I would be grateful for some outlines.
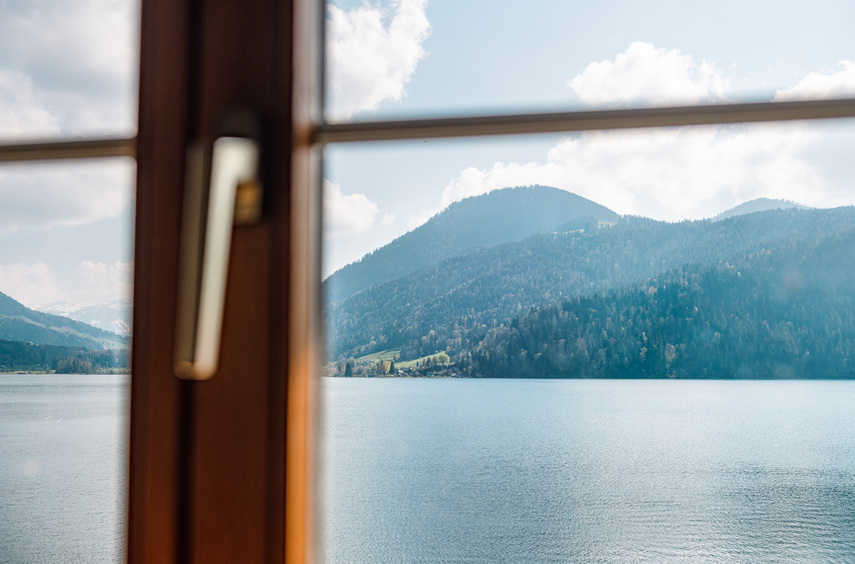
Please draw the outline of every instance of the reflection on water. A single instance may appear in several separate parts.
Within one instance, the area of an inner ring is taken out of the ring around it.
[[[329,562],[855,562],[855,432],[855,382],[589,381],[354,379],[324,379],[325,407],[322,490],[323,549]]]
[[[127,375],[82,376],[78,375],[0,375],[0,528],[0,563],[73,562],[110,563],[122,561],[124,548],[129,380]]]

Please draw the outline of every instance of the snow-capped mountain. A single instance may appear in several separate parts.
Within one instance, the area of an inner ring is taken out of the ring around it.
[[[131,331],[132,301],[127,299],[123,299],[107,303],[93,303],[73,304],[66,302],[56,302],[36,308],[40,311],[62,316],[89,324],[95,327],[116,333],[125,336],[129,336]]]

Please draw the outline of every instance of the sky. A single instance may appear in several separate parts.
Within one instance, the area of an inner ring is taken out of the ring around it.
[[[50,138],[129,136],[135,133],[138,44],[137,4],[113,0],[4,0],[0,5],[0,142],[22,142]],[[134,166],[129,158],[69,163],[1,164],[0,174],[0,291],[32,307],[64,301],[74,304],[106,302],[130,297]]]
[[[533,111],[774,100],[855,95],[855,5],[844,0],[811,2],[739,0],[654,2],[534,0],[525,3],[478,0],[338,0],[327,7],[327,118],[334,121]],[[848,164],[855,136],[855,122],[848,121],[694,128],[332,146],[324,154],[324,271],[326,275],[423,223],[454,201],[507,186],[545,184],[571,191],[621,212],[672,221],[704,218],[756,197],[785,198],[818,208],[855,203],[855,173]],[[135,129],[138,40],[136,3],[125,0],[7,0],[0,4],[0,143],[52,137],[132,135]],[[0,290],[33,307],[58,302],[103,302],[130,296],[134,165],[126,159],[72,164],[0,165]]]
[[[328,119],[346,121],[401,117],[591,109],[855,96],[855,41],[849,31],[855,23],[855,5],[838,0],[811,3],[742,1],[655,2],[535,0],[522,9],[510,2],[403,0],[383,3],[339,2],[329,21]],[[742,125],[522,137],[330,147],[325,154],[325,275],[408,231],[457,200],[507,186],[544,184],[572,191],[620,212],[671,221],[709,217],[747,200],[762,197],[789,199],[809,206],[826,207],[855,203],[855,179],[846,162],[855,137],[855,122]],[[393,85],[375,78],[382,68],[399,79]]]

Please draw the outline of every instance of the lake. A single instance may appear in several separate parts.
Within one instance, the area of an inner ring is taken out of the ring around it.
[[[854,562],[855,554],[855,382],[661,381],[382,379],[322,379],[326,407],[322,423],[321,546],[329,563],[656,562]],[[0,375],[0,563],[121,562],[124,542],[128,376]]]
[[[84,376],[78,375],[0,375],[0,530],[0,564],[58,563],[114,563],[122,560],[124,552],[129,377],[125,375]]]
[[[323,379],[326,409],[323,421],[321,546],[328,562],[357,563],[596,562],[600,563],[757,562],[855,562],[855,382],[807,381],[695,381],[348,379]]]

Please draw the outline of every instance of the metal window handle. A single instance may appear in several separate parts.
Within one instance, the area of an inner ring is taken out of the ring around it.
[[[175,374],[182,379],[202,380],[210,378],[217,370],[222,329],[232,232],[235,225],[257,222],[260,216],[259,145],[257,140],[245,137],[219,137],[213,144],[209,157],[205,147],[193,147],[188,151],[184,209],[183,218],[178,323],[176,330]],[[209,160],[210,164],[210,181],[206,182]]]

